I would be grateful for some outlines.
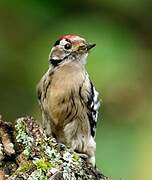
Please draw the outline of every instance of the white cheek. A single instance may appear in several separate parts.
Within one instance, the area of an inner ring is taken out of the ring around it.
[[[57,49],[57,47],[53,47],[51,50],[51,51],[49,55],[49,59],[52,59],[56,60],[63,59],[65,55],[65,54],[62,47],[61,47],[59,44]]]
[[[52,52],[54,51],[55,47],[53,47],[50,52],[49,55],[49,59],[52,58]]]
[[[67,42],[64,38],[63,40],[60,41],[60,45],[63,46],[68,43]]]
[[[82,64],[86,64],[87,56],[88,58],[88,53],[86,53],[81,56],[81,60]]]

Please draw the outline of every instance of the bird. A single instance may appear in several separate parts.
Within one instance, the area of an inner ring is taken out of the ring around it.
[[[58,38],[58,39],[53,46],[49,55],[49,67],[47,71],[43,76],[39,82],[37,86],[37,90],[38,100],[41,108],[43,125],[47,135],[56,138],[57,142],[61,143],[69,147],[74,151],[78,153],[86,156],[89,163],[95,166],[95,162],[96,142],[95,140],[98,112],[100,105],[99,94],[96,90],[86,70],[85,66],[90,49],[96,46],[96,44],[92,44],[87,41],[82,37],[78,35],[71,34],[67,34]]]

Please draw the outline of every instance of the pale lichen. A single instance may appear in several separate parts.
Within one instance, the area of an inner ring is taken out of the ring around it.
[[[34,170],[31,174],[27,179],[28,180],[47,180],[47,177],[41,169],[37,169],[39,170]]]
[[[16,140],[17,142],[22,144],[24,145],[24,149],[23,154],[27,157],[25,158],[29,158],[31,154],[31,151],[34,140],[33,138],[29,136],[29,135],[26,131],[26,125],[24,119],[25,118],[19,118],[17,121],[17,122],[15,126],[16,130]]]
[[[75,152],[68,148],[63,144],[58,143],[55,139],[51,137],[47,137],[45,133],[41,127],[35,122],[33,118],[28,117],[24,118],[19,118],[16,123],[15,128],[15,132],[16,146],[18,155],[16,159],[19,166],[17,170],[11,175],[9,180],[23,179],[32,180],[62,179],[67,180],[97,180],[101,179],[99,173],[90,165],[86,162]]]
[[[65,161],[63,164],[63,179],[67,180],[69,179],[74,180],[78,179],[82,179],[83,176],[84,178],[84,174],[85,174],[82,168],[82,162],[80,157],[75,153],[70,154],[69,152],[66,152],[63,157]]]

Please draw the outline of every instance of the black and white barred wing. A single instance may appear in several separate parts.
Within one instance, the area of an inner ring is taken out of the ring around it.
[[[94,137],[95,137],[96,131],[97,120],[98,116],[98,112],[100,105],[99,97],[99,93],[96,90],[91,81],[90,80],[91,89],[90,96],[88,98],[88,116],[90,124],[91,135]]]

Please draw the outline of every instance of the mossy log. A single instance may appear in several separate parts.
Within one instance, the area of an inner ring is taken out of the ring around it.
[[[43,129],[37,122],[34,118],[30,117],[23,117],[16,120],[14,125],[11,124],[2,120],[2,117],[0,117],[0,180],[25,180],[58,180],[62,179],[69,180],[107,180],[109,179],[105,176],[95,168],[90,165],[86,160],[81,158],[77,153],[72,151],[63,144],[57,143],[55,139],[51,137],[47,137]]]

